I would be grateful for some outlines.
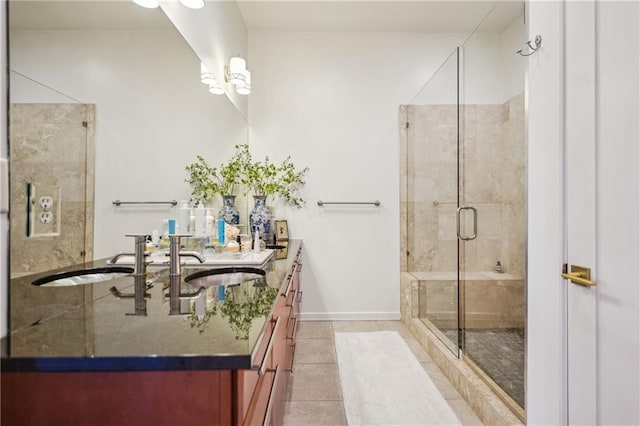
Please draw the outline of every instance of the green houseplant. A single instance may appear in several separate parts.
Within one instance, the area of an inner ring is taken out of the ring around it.
[[[225,164],[221,164],[219,168],[210,166],[206,160],[199,154],[196,162],[186,166],[186,170],[189,174],[189,178],[185,180],[192,186],[191,202],[197,204],[201,202],[205,204],[212,200],[218,194],[222,196],[233,195],[235,185],[240,183],[241,165],[239,159],[235,157]]]
[[[252,234],[257,230],[261,236],[269,238],[271,229],[271,213],[266,206],[267,198],[282,199],[287,203],[298,208],[302,207],[304,200],[298,195],[298,191],[305,183],[305,177],[309,167],[297,169],[289,156],[278,165],[272,162],[267,155],[263,161],[253,161],[247,145],[237,146],[243,171],[241,180],[247,191],[253,193],[255,205],[249,214],[250,229]]]
[[[197,328],[200,333],[204,333],[212,318],[219,313],[236,335],[236,340],[248,340],[251,328],[255,319],[264,317],[269,314],[278,293],[277,288],[267,287],[248,287],[242,284],[242,289],[236,286],[225,288],[225,300],[213,303],[206,311],[202,317],[198,317],[195,313],[195,308],[192,304],[191,310],[190,321],[191,328]]]
[[[255,195],[268,197],[271,196],[275,199],[279,198],[283,200],[287,203],[298,208],[302,207],[304,200],[298,195],[298,191],[305,183],[305,176],[309,169],[306,167],[300,171],[296,169],[289,156],[278,165],[274,164],[267,155],[263,161],[253,162],[246,164],[244,169],[243,181],[252,192]]]
[[[218,214],[218,219],[224,219],[228,224],[239,225],[240,215],[235,206],[235,196],[234,192],[235,186],[242,183],[243,168],[246,161],[245,157],[248,150],[239,144],[234,155],[227,163],[221,164],[219,168],[210,166],[206,160],[200,155],[197,156],[197,162],[191,164],[186,167],[189,177],[186,181],[191,185],[192,189],[191,199],[192,203],[197,204],[201,202],[205,204],[213,199],[216,195],[220,195],[224,201],[221,209]]]

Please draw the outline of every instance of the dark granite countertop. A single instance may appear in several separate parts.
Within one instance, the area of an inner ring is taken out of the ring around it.
[[[149,269],[147,281],[153,284],[147,291],[150,298],[146,299],[146,315],[133,315],[136,311],[134,298],[116,298],[110,289],[114,287],[123,294],[134,293],[134,277],[126,276],[97,283],[63,287],[38,287],[31,284],[35,279],[58,271],[105,267],[105,259],[58,270],[12,279],[10,283],[10,333],[5,340],[1,366],[3,371],[141,371],[164,370],[243,369],[252,368],[252,353],[267,322],[279,289],[302,243],[300,240],[290,240],[286,252],[286,258],[282,259],[283,251],[278,251],[279,256],[262,267],[266,280],[256,279],[257,275],[249,274],[240,284],[225,286],[224,301],[219,300],[220,293],[216,282],[206,280],[183,282],[181,292],[194,293],[203,288],[199,296],[180,301],[180,315],[169,315],[169,300],[163,295],[168,292],[168,270]],[[182,278],[196,271],[182,267]]]

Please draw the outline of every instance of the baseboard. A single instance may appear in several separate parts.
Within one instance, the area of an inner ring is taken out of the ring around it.
[[[337,321],[360,320],[400,320],[401,316],[400,312],[301,312],[299,315],[301,321]]]

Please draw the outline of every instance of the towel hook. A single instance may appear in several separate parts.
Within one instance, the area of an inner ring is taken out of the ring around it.
[[[536,35],[536,36],[533,42],[530,40],[526,42],[526,44],[530,50],[530,52],[526,53],[523,52],[524,49],[519,49],[516,53],[522,56],[530,56],[536,52],[540,47],[541,45],[542,39],[540,35]]]

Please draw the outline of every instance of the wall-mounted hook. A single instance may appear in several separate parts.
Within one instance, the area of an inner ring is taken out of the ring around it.
[[[529,56],[536,52],[540,47],[541,45],[542,39],[540,35],[536,35],[534,42],[530,40],[526,42],[526,44],[530,50],[527,54],[522,51],[525,49],[521,49],[516,52],[516,53],[522,56]]]

